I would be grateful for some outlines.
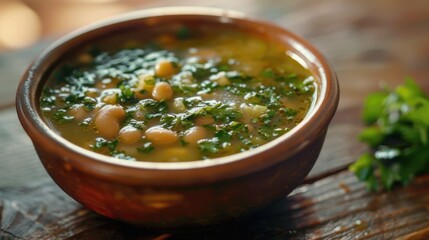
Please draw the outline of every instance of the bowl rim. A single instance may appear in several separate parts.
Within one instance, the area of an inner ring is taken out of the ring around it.
[[[86,173],[113,180],[131,183],[154,182],[161,184],[169,184],[173,181],[177,184],[182,184],[200,182],[209,182],[241,176],[266,168],[286,159],[296,153],[309,144],[311,140],[324,133],[336,110],[339,99],[339,88],[337,78],[333,69],[319,51],[305,40],[291,32],[275,24],[248,17],[242,13],[234,11],[214,8],[190,7],[168,7],[140,10],[124,14],[98,22],[77,30],[56,41],[36,57],[23,76],[19,85],[16,97],[16,106],[19,120],[35,145],[42,146],[59,154],[74,167]],[[77,41],[74,46],[79,45],[79,39],[83,36],[102,30],[113,31],[108,29],[114,25],[121,26],[130,22],[150,18],[179,17],[190,16],[197,18],[212,18],[228,24],[254,24],[260,28],[272,30],[276,34],[286,36],[288,43],[293,45],[304,56],[306,61],[312,63],[320,74],[318,95],[314,101],[314,105],[301,122],[285,134],[255,149],[215,159],[186,162],[158,162],[128,161],[99,154],[78,146],[63,138],[49,127],[42,118],[37,107],[36,93],[40,90],[43,70],[49,68],[46,63],[47,59],[59,59],[61,51],[66,52],[73,48],[73,41]],[[289,151],[285,153],[282,149],[287,147]],[[66,47],[70,43],[72,47]]]

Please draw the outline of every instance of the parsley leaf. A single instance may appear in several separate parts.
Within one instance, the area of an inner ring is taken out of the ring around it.
[[[368,125],[358,136],[359,140],[367,144],[371,147],[371,151],[364,154],[353,164],[348,168],[357,176],[359,180],[365,182],[369,190],[391,189],[395,183],[408,184],[417,174],[429,172],[429,99],[424,93],[422,89],[411,79],[406,79],[405,83],[392,90],[387,90],[369,95],[365,100],[362,116],[363,121]]]
[[[66,109],[60,109],[53,114],[53,118],[60,123],[64,123],[72,121],[74,118],[73,116],[69,116]]]
[[[213,138],[211,139],[205,139],[201,140],[198,142],[198,146],[200,150],[202,153],[206,153],[213,154],[219,152],[221,149],[220,142],[218,138]]]
[[[103,138],[100,137],[95,139],[95,143],[94,144],[90,146],[93,150],[97,150],[96,151],[101,149],[106,148],[111,152],[115,151],[116,147],[118,143],[118,140],[109,141]]]
[[[137,150],[140,152],[144,153],[148,153],[152,152],[155,149],[152,143],[153,142],[148,142],[144,143],[142,147],[138,147]]]
[[[96,137],[94,144],[90,144],[90,148],[96,152],[112,156],[112,157],[127,160],[134,160],[136,159],[130,156],[129,156],[122,151],[119,151],[116,149],[119,142],[117,139],[115,139],[110,141],[100,137],[98,137],[97,139]]]
[[[129,104],[129,105],[137,103],[138,101],[137,97],[136,97],[134,92],[131,88],[130,86],[126,85],[121,85],[120,87],[121,93],[119,97],[120,101],[125,104]]]

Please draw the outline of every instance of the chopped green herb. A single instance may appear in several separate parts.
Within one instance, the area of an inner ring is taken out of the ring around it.
[[[227,64],[221,64],[218,66],[218,70],[219,72],[224,71],[228,71],[232,68]]]
[[[118,145],[119,141],[116,139],[110,141],[100,137],[99,137],[95,139],[95,143],[90,145],[90,148],[96,152],[107,154],[113,157],[128,160],[134,160],[136,159],[132,157],[127,155],[123,152],[116,149]]]
[[[107,148],[110,152],[112,152],[116,150],[116,147],[118,143],[118,140],[109,141],[103,138],[99,137],[100,138],[96,138],[95,141],[94,145],[89,146],[95,150],[99,150],[103,148]]]
[[[84,127],[88,127],[90,124],[92,120],[91,118],[88,118],[84,119],[80,124],[79,122],[79,126]]]
[[[83,102],[84,105],[87,110],[92,110],[94,109],[96,104],[97,104],[97,100],[93,98],[89,97],[84,97]]]
[[[210,139],[205,139],[201,140],[198,142],[198,146],[201,152],[204,153],[213,154],[219,152],[221,149],[220,142],[218,138],[214,138]]]
[[[120,87],[121,93],[119,97],[121,103],[130,105],[133,104],[137,103],[138,101],[137,97],[136,97],[134,92],[131,88],[130,86],[126,85],[121,85]]]
[[[83,101],[85,98],[85,94],[83,92],[76,90],[75,91],[71,91],[64,99],[64,102],[65,100],[66,104],[71,105],[83,102]]]
[[[276,75],[272,69],[264,69],[261,74],[263,77],[270,78],[274,78]]]
[[[81,146],[88,147],[87,139],[92,139],[91,150],[117,158],[156,161],[187,161],[222,157],[255,148],[281,135],[300,121],[311,103],[314,90],[311,73],[299,66],[295,67],[294,61],[284,54],[284,47],[274,45],[267,46],[267,51],[262,53],[252,47],[254,42],[260,44],[259,40],[245,34],[227,31],[226,33],[179,25],[175,32],[160,32],[131,36],[136,40],[107,44],[91,43],[64,60],[53,72],[40,98],[40,109],[52,124],[64,137]],[[118,110],[118,117],[112,126],[113,134],[106,134],[98,123],[99,109],[103,109],[107,105],[114,105],[124,111]],[[159,144],[158,138],[146,139],[146,131],[154,126],[161,127],[172,134],[171,143]],[[153,94],[160,82],[167,82],[172,87],[172,94],[162,100],[155,99]],[[171,62],[174,69],[168,77],[158,76],[159,62],[165,60]],[[165,34],[170,34],[177,39],[165,49],[159,37]],[[404,127],[397,131],[407,132],[407,138],[413,139],[420,135],[420,131],[409,131]],[[76,128],[82,130],[82,135],[74,133]],[[421,135],[421,140],[427,142],[429,137]],[[195,133],[198,138],[188,137]],[[243,45],[244,51],[236,46]],[[390,151],[379,153],[389,155]],[[295,108],[290,110],[289,105]]]
[[[151,119],[161,117],[163,114],[167,112],[168,108],[168,106],[166,102],[162,101],[159,102],[152,99],[144,99],[139,101],[139,108],[143,111],[147,112],[146,116],[145,114],[146,119]]]
[[[204,81],[200,84],[200,88],[201,90],[197,93],[211,93],[215,91],[219,86],[216,82],[207,80],[205,81]]]
[[[155,149],[152,143],[153,142],[148,142],[144,143],[142,147],[138,147],[137,150],[140,152],[144,153],[148,153],[152,152]]]
[[[155,78],[147,78],[144,80],[145,84],[150,85],[155,85],[156,81]]]
[[[190,71],[195,79],[200,80],[204,80],[208,78],[212,73],[212,71],[211,69],[215,66],[211,63],[207,63],[205,64],[188,64],[183,67],[183,70],[188,71]]]
[[[56,97],[53,95],[44,95],[46,96],[42,97],[40,102],[41,104],[41,106],[46,107],[54,106],[56,102]]]
[[[67,115],[67,110],[65,109],[60,109],[54,113],[53,116],[56,121],[60,123],[65,123],[73,120],[75,118],[72,116]]]
[[[298,113],[296,110],[289,108],[280,108],[279,111],[286,116],[287,119],[290,120],[294,119],[295,117]]]
[[[244,82],[249,81],[253,79],[253,77],[249,76],[237,71],[228,71],[227,73],[226,71],[226,76],[229,80],[236,81]]]

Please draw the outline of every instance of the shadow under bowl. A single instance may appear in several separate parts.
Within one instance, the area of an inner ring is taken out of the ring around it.
[[[321,150],[328,126],[336,110],[339,98],[339,88],[335,73],[321,54],[312,46],[304,40],[290,32],[273,24],[248,18],[237,12],[216,9],[194,8],[164,8],[148,10],[132,13],[99,23],[73,33],[54,44],[38,56],[25,73],[19,86],[16,99],[17,112],[22,125],[32,140],[36,150],[45,168],[55,182],[68,194],[83,205],[106,217],[148,227],[159,228],[181,228],[210,225],[249,214],[259,210],[270,203],[284,197],[300,184],[312,168]],[[209,24],[214,27],[225,24],[256,34],[285,46],[313,74],[318,89],[313,106],[303,121],[286,134],[260,147],[246,152],[207,161],[181,162],[177,163],[135,162],[121,160],[91,152],[68,142],[52,130],[43,119],[39,106],[39,99],[48,74],[63,57],[75,49],[89,42],[115,34],[122,31],[131,31],[136,28],[152,28],[162,24],[174,24],[183,21],[190,23],[195,22]]]

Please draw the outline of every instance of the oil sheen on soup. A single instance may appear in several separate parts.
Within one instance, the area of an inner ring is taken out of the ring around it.
[[[190,26],[185,23],[162,28],[157,30],[118,34],[114,37],[101,39],[81,47],[68,56],[52,71],[40,97],[40,107],[46,121],[57,133],[78,146],[106,155],[127,160],[165,162],[191,161],[217,158],[253,149],[266,143],[289,131],[303,119],[311,106],[316,89],[316,85],[310,72],[290,57],[285,47],[262,37],[242,30],[223,26],[215,27],[203,24]]]

